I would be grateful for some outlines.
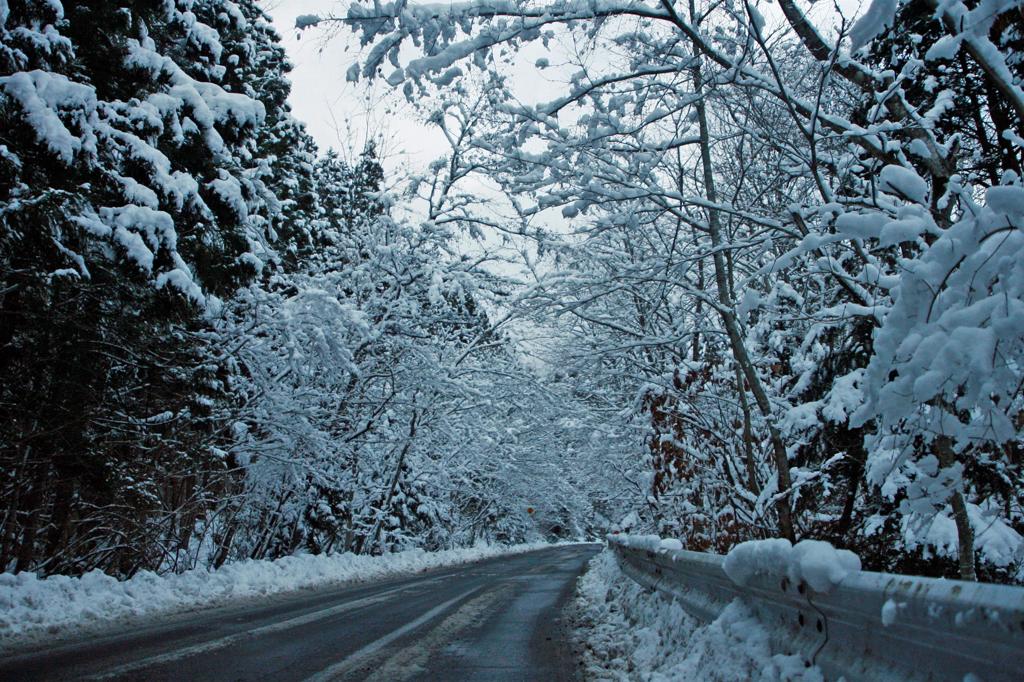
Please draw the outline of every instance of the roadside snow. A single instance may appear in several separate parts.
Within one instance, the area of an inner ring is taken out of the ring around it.
[[[739,600],[732,601],[712,623],[703,624],[684,612],[678,604],[657,594],[651,594],[623,574],[610,550],[606,550],[590,562],[589,569],[580,580],[575,601],[576,635],[583,652],[585,676],[587,680],[646,681],[706,681],[759,680],[763,682],[786,680],[823,680],[818,667],[804,668],[800,657],[779,655],[771,652],[768,632]]]
[[[226,565],[218,570],[196,569],[179,574],[161,576],[150,572],[143,572],[126,581],[119,581],[99,571],[90,572],[80,577],[52,576],[41,579],[31,573],[0,573],[0,652],[6,653],[36,643],[43,637],[50,638],[95,631],[117,624],[136,623],[153,617],[223,605],[229,602],[346,582],[363,582],[400,574],[466,563],[505,554],[521,553],[550,546],[544,542],[510,546],[481,545],[471,548],[431,552],[413,550],[382,556],[358,556],[353,554],[292,556],[273,561],[240,561]]]

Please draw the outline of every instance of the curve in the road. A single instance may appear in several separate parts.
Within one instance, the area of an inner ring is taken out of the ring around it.
[[[566,545],[390,580],[376,584],[329,589],[193,614],[143,628],[61,645],[46,651],[0,659],[0,680],[118,679],[123,680],[393,680],[567,681],[575,677],[576,662],[569,645],[562,611],[586,562],[598,550],[598,545]]]

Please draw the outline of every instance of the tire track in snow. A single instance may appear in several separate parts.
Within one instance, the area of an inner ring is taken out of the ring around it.
[[[365,678],[365,682],[389,682],[406,679],[425,671],[425,665],[432,654],[451,642],[461,632],[480,623],[486,616],[492,613],[491,608],[496,602],[505,597],[512,591],[511,585],[506,583],[468,601],[423,636],[386,659],[375,671]]]
[[[359,669],[386,647],[398,639],[435,619],[456,604],[483,588],[475,587],[429,610],[417,618],[413,620],[357,650],[339,662],[307,678],[304,682],[323,682],[339,679]]]
[[[100,674],[83,678],[90,680],[99,680],[112,679],[149,668],[174,662],[181,659],[214,651],[251,639],[297,627],[333,616],[373,605],[385,601],[393,594],[412,590],[422,586],[418,584],[388,590],[363,598],[285,620],[219,638],[130,662],[107,670]]]

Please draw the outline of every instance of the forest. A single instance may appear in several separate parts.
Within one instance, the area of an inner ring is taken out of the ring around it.
[[[690,550],[723,553],[742,541],[774,537],[825,540],[860,555],[865,569],[1006,583],[1024,583],[1024,14],[1017,0],[875,0],[860,12],[798,0],[484,0],[447,4],[355,0],[296,22],[306,40],[357,38],[363,49],[339,69],[354,83],[384,84],[450,145],[444,157],[399,179],[385,174],[379,140],[354,140],[348,149],[319,149],[288,103],[290,63],[265,8],[256,0],[0,0],[0,571],[77,575],[96,569],[120,578],[301,554],[372,554],[632,532],[678,538]],[[533,102],[529,90],[542,79],[561,94]]]

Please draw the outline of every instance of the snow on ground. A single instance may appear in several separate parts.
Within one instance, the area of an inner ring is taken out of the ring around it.
[[[0,654],[36,644],[43,639],[95,632],[112,626],[137,623],[154,617],[224,605],[234,601],[347,582],[363,582],[408,573],[471,562],[499,555],[525,552],[550,546],[545,543],[530,543],[510,546],[482,544],[469,548],[432,552],[412,550],[381,556],[359,556],[351,554],[290,556],[273,561],[241,561],[228,564],[217,570],[197,569],[167,576],[144,572],[120,582],[98,570],[79,577],[51,576],[41,579],[32,573],[0,573]]]
[[[652,594],[622,573],[611,550],[606,550],[594,558],[578,585],[575,602],[576,634],[583,654],[585,675],[588,680],[602,680],[658,682],[757,680],[764,682],[782,680],[823,680],[819,668],[804,668],[800,657],[771,654],[768,632],[738,599],[728,605],[714,622],[705,624],[688,615],[678,604],[656,593]]]

